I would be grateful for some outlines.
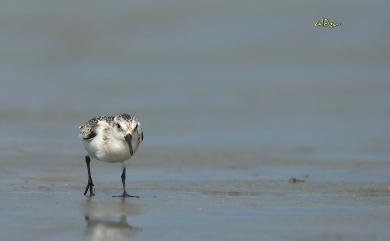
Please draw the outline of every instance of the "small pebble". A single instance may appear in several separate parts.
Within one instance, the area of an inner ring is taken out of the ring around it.
[[[289,178],[288,183],[303,183],[306,181],[303,179],[293,178]]]

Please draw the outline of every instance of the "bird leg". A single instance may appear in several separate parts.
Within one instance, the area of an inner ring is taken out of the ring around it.
[[[85,156],[86,166],[87,164],[88,176],[88,182],[84,192],[84,195],[86,195],[89,189],[90,197],[91,197],[95,195],[94,190],[94,186],[91,175],[90,166],[90,158],[89,156]]]
[[[126,169],[124,166],[121,177],[123,189],[123,193],[122,195],[114,196],[112,197],[119,197],[126,198],[130,197],[139,198],[139,196],[133,195],[129,195],[126,190],[125,186],[126,174]]]

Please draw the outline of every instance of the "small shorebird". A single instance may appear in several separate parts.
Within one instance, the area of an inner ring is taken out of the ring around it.
[[[122,167],[123,169],[121,177],[123,189],[123,194],[115,197],[139,197],[128,194],[125,187],[126,173],[126,168],[127,160],[133,156],[137,150],[144,137],[140,122],[133,116],[123,113],[115,116],[98,116],[86,122],[79,127],[80,131],[80,138],[82,138],[84,146],[89,155],[85,156],[88,173],[88,182],[84,194],[85,196],[89,189],[90,196],[94,196],[94,186],[91,175],[90,166],[90,160],[91,158],[110,163],[122,163]]]

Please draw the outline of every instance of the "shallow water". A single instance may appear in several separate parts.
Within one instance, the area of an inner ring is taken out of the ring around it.
[[[144,1],[37,1],[4,1],[0,10],[0,65],[1,77],[0,100],[0,193],[0,240],[152,240],[382,240],[389,240],[390,234],[386,225],[390,217],[388,209],[390,169],[390,108],[390,77],[389,18],[389,4],[382,1],[296,1],[287,3],[280,1]],[[146,140],[129,166],[128,185],[131,192],[141,195],[141,199],[121,201],[110,197],[120,191],[120,166],[92,162],[97,196],[89,200],[81,195],[86,179],[83,148],[77,136],[79,124],[98,114],[111,114],[119,112],[135,112],[143,124]],[[315,29],[313,23],[323,16],[343,24],[335,29]],[[290,177],[304,179],[304,183],[288,184]]]

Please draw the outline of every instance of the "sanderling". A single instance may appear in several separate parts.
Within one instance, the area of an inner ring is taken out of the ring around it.
[[[123,188],[123,194],[115,197],[139,197],[130,195],[126,191],[125,185],[126,173],[126,168],[127,160],[133,156],[137,150],[144,137],[140,122],[133,116],[123,113],[115,116],[99,116],[91,119],[80,126],[80,138],[82,138],[84,146],[89,155],[85,156],[88,173],[88,182],[84,194],[85,196],[89,189],[90,196],[94,196],[94,186],[91,175],[90,166],[90,159],[94,158],[101,161],[112,163],[118,162],[122,164],[123,171],[121,176]]]

